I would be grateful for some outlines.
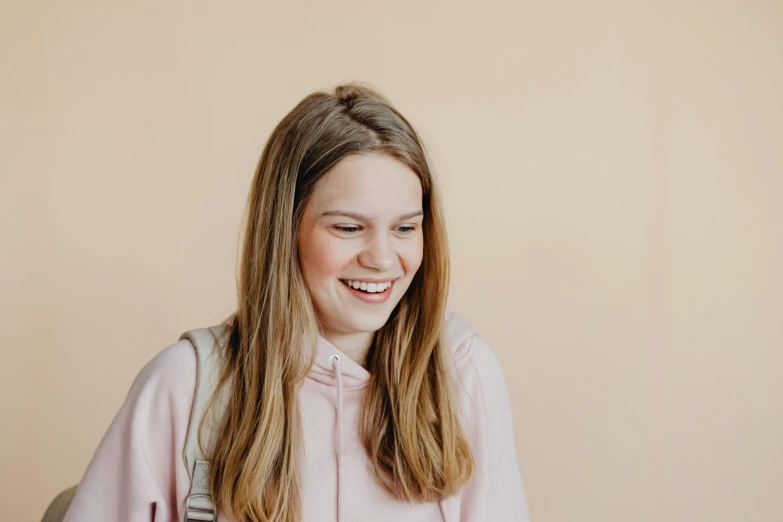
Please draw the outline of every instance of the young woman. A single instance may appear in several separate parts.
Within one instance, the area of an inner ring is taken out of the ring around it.
[[[221,522],[436,521],[517,522],[528,521],[526,501],[516,461],[509,397],[498,361],[467,320],[446,310],[449,276],[449,255],[440,195],[419,137],[411,125],[382,94],[355,82],[306,96],[276,127],[263,150],[252,184],[239,280],[237,312],[226,321],[231,337],[220,349],[221,384],[227,395],[217,426],[208,484]],[[195,392],[197,367],[194,346],[182,339],[163,350],[141,370],[88,467],[65,518],[66,522],[152,522],[182,520],[191,480],[181,457]]]

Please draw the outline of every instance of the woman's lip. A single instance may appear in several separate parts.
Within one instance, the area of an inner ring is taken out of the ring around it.
[[[377,284],[379,283],[394,282],[399,278],[385,278],[381,279],[373,278],[358,278],[354,279],[350,278],[344,278],[340,281],[356,281],[368,283],[373,283]]]
[[[365,302],[373,304],[379,304],[385,302],[390,297],[391,291],[394,287],[394,283],[393,280],[391,286],[384,291],[379,293],[370,293],[355,289],[352,287],[341,281],[343,286],[355,297]]]

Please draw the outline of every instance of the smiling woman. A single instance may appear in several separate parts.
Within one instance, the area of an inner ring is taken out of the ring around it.
[[[499,363],[468,320],[446,310],[449,282],[449,253],[439,193],[417,132],[383,95],[363,84],[349,84],[305,97],[276,127],[262,151],[249,196],[236,312],[222,324],[207,358],[192,331],[164,350],[142,369],[85,473],[65,521],[120,520],[133,522],[207,520],[246,522],[343,522],[347,520],[464,521],[522,522],[528,520],[526,500],[516,462],[509,398]],[[191,459],[194,429],[206,460]],[[208,381],[215,386],[205,407],[198,395]]]

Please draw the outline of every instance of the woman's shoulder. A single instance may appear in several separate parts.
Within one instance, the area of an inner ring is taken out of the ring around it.
[[[139,370],[122,405],[109,426],[82,479],[64,521],[87,520],[127,520],[129,505],[141,513],[143,508],[155,503],[161,513],[175,513],[189,486],[188,472],[180,455],[185,441],[196,384],[196,357],[194,349],[188,340],[179,340],[162,349]],[[172,497],[171,491],[177,491],[177,499]]]
[[[165,431],[168,435],[181,437],[188,424],[196,389],[197,359],[193,345],[187,340],[179,340],[167,346],[150,359],[137,373],[126,396],[124,403],[115,422],[125,422],[134,425],[142,431],[161,437]]]
[[[169,394],[188,394],[192,397],[196,382],[197,360],[193,345],[186,339],[181,339],[167,346],[161,350],[146,363],[137,374],[131,387],[131,391],[135,390],[152,389]]]
[[[455,357],[456,388],[458,393],[459,408],[476,465],[476,474],[462,494],[462,501],[483,513],[482,520],[528,521],[527,505],[516,458],[513,417],[509,393],[500,361],[480,335],[477,328],[466,318],[454,313],[447,315],[447,335]]]

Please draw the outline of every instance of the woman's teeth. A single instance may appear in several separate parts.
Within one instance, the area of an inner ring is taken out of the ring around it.
[[[392,282],[378,283],[368,283],[359,281],[345,280],[341,280],[346,284],[354,289],[364,291],[368,293],[381,293],[391,286]]]

